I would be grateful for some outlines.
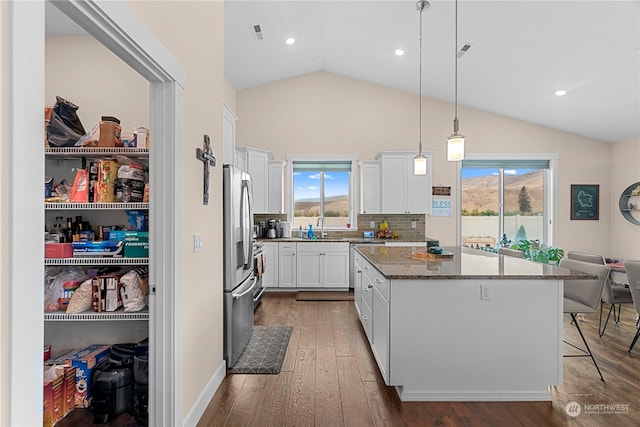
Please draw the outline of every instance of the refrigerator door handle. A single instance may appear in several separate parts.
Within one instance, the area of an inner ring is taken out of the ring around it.
[[[235,299],[239,299],[250,292],[252,292],[255,287],[256,283],[258,279],[259,278],[255,277],[254,276],[252,285],[246,290],[243,292],[239,294],[232,294],[232,297]]]
[[[250,184],[250,180],[242,180],[241,209],[240,213],[242,226],[242,240],[244,258],[243,263],[245,269],[252,268],[253,249],[252,234],[252,215],[251,206],[252,202],[251,197]]]

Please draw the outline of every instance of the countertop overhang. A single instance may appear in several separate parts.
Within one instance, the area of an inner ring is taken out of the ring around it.
[[[593,275],[555,266],[465,247],[444,247],[445,250],[453,253],[453,258],[419,259],[413,258],[412,253],[419,251],[425,252],[425,247],[394,247],[367,245],[355,245],[356,250],[370,262],[387,279],[419,280],[424,279],[451,279],[522,280],[545,279],[572,280],[594,279]]]

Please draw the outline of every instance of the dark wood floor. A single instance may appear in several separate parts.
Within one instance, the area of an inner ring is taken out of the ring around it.
[[[256,311],[255,324],[260,325],[290,325],[294,328],[281,373],[277,375],[227,375],[197,426],[363,426],[373,425],[402,426],[640,426],[640,343],[630,355],[627,350],[635,332],[635,310],[629,305],[624,307],[620,325],[610,324],[603,338],[598,337],[598,314],[588,315],[580,324],[590,344],[605,378],[605,383],[600,380],[590,358],[564,358],[564,384],[552,389],[553,402],[400,402],[393,388],[385,386],[367,343],[352,302],[295,301],[295,293],[268,293]],[[578,343],[579,336],[565,315],[565,338]],[[581,404],[582,413],[575,418],[567,415],[565,408],[570,401]],[[569,353],[571,347],[565,346],[565,352]]]

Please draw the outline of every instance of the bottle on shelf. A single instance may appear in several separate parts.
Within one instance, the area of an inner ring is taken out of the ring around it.
[[[70,216],[66,218],[66,222],[65,237],[66,243],[71,243],[73,240],[73,220]]]

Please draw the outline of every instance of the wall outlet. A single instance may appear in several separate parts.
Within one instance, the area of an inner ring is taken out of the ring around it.
[[[491,294],[490,287],[486,285],[480,285],[481,296],[481,300],[490,300],[491,298]]]
[[[414,229],[415,229],[417,225],[415,220],[412,220],[411,223],[411,228]]]
[[[375,221],[370,221],[369,227],[371,228],[375,228]]]

